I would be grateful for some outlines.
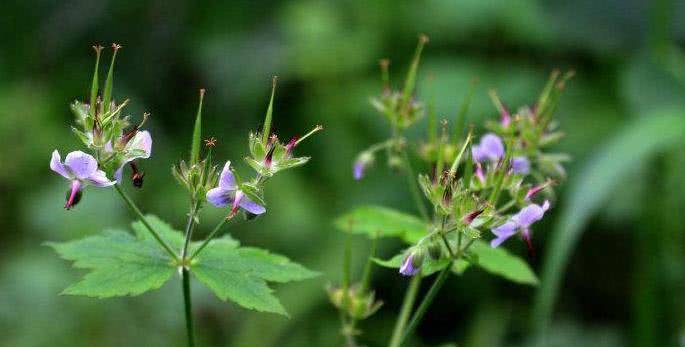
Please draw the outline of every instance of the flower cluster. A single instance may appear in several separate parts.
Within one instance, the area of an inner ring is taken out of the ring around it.
[[[550,200],[554,197],[550,188],[553,182],[564,177],[563,162],[568,159],[563,154],[546,154],[545,149],[562,137],[550,120],[551,114],[549,103],[556,99],[570,73],[560,78],[554,72],[548,88],[544,89],[536,108],[525,107],[512,115],[492,92],[493,99],[500,112],[500,121],[488,124],[489,131],[482,135],[477,143],[471,143],[471,133],[461,142],[461,151],[455,155],[452,165],[447,169],[441,161],[432,162],[433,174],[419,174],[419,182],[425,196],[431,203],[436,217],[432,232],[408,250],[399,270],[401,274],[409,276],[419,273],[426,254],[434,261],[444,258],[468,256],[468,246],[464,246],[462,238],[473,241],[482,237],[484,231],[488,230],[495,236],[490,242],[491,247],[497,247],[514,235],[519,235],[525,242],[531,255],[535,253],[531,236],[531,225],[542,218],[551,205]],[[444,136],[438,140],[437,148],[447,148]],[[430,248],[443,250],[429,253]],[[541,193],[545,194],[543,198],[536,198]],[[509,212],[517,206],[519,211]],[[439,158],[450,156],[444,153]],[[539,110],[549,110],[545,114]]]
[[[76,125],[71,129],[85,147],[86,152],[79,150],[68,153],[63,163],[59,151],[55,150],[50,161],[50,169],[72,182],[67,195],[65,209],[72,209],[81,199],[85,186],[106,187],[121,183],[126,165],[131,167],[131,181],[135,187],[142,188],[145,173],[139,170],[137,160],[149,158],[151,154],[152,140],[150,133],[141,129],[150,114],[145,113],[139,123],[131,125],[130,116],[124,116],[123,112],[128,100],[119,103],[112,97],[113,71],[116,57],[121,45],[112,44],[113,53],[104,87],[100,89],[99,80],[99,69],[100,57],[103,50],[103,46],[94,46],[96,57],[95,67],[90,92],[89,102],[74,101],[70,107],[76,118]]]
[[[399,268],[401,274],[410,276],[419,273],[426,258],[434,261],[467,257],[469,242],[481,238],[488,229],[496,237],[489,243],[495,248],[512,236],[520,234],[532,254],[531,225],[541,219],[550,206],[553,198],[552,183],[564,178],[565,172],[562,165],[568,158],[564,154],[547,153],[545,149],[563,137],[552,117],[559,95],[571,73],[563,75],[554,72],[535,105],[511,112],[493,90],[490,95],[499,114],[499,121],[486,123],[487,131],[476,141],[472,141],[472,131],[462,139],[465,114],[472,95],[471,91],[451,133],[447,121],[443,121],[440,134],[437,121],[429,106],[429,135],[427,140],[418,146],[417,154],[430,168],[429,173],[419,175],[418,182],[434,213],[431,232],[407,250],[404,260]],[[390,120],[392,137],[369,147],[359,154],[353,165],[353,178],[362,180],[367,168],[375,161],[377,152],[385,151],[390,167],[404,167],[408,175],[413,175],[407,155],[407,141],[403,136],[403,131],[414,123],[423,112],[422,103],[413,96],[416,71],[421,51],[427,39],[421,36],[402,91],[392,91],[388,81],[388,61],[382,60],[383,92],[381,97],[372,99],[373,107]],[[546,195],[536,203],[537,195]],[[518,207],[518,213],[509,211]],[[419,200],[420,210],[425,208]],[[424,210],[424,218],[428,217]]]
[[[310,136],[324,128],[319,125],[302,137],[296,136],[284,144],[279,141],[277,135],[270,132],[271,117],[276,83],[276,77],[273,81],[271,98],[267,112],[265,124],[261,132],[249,133],[249,144],[250,156],[245,158],[245,162],[256,172],[252,179],[243,179],[235,173],[230,160],[226,161],[217,180],[217,167],[212,164],[212,149],[216,144],[216,139],[212,138],[205,141],[205,147],[208,149],[204,158],[200,158],[199,151],[199,140],[194,140],[194,144],[189,161],[181,161],[172,171],[177,180],[188,190],[194,205],[199,207],[206,201],[215,206],[221,208],[230,207],[228,218],[233,218],[241,209],[249,218],[266,213],[266,204],[263,198],[263,184],[278,172],[303,165],[311,158],[294,156],[294,151],[297,145]],[[205,91],[201,89],[200,96],[200,102],[197,115],[196,128],[201,124],[201,117],[202,105]]]

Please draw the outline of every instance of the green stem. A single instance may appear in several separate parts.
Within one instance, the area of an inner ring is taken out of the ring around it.
[[[115,189],[123,199],[127,203],[129,207],[137,216],[154,238],[162,247],[175,261],[179,260],[178,256],[172,249],[161,237],[154,229],[150,224],[137,206],[132,200],[118,185],[114,185]]]
[[[410,186],[412,196],[423,219],[429,220],[428,212],[422,200],[417,181],[406,150],[402,150],[402,155],[404,160],[407,173],[408,182]]]
[[[450,272],[455,262],[460,259],[463,254],[468,250],[470,246],[474,243],[475,239],[472,239],[465,245],[463,249],[457,249],[457,253],[452,256],[452,259],[449,263],[440,273],[417,309],[398,344],[392,347],[400,347],[413,332],[425,314],[428,308],[441,288]],[[446,242],[446,238],[442,240]]]
[[[362,280],[362,284],[360,293],[363,295],[367,292],[370,284],[373,264],[373,259],[375,255],[377,247],[377,237],[374,237],[372,241],[371,250],[364,269]]]
[[[403,332],[409,318],[409,316],[417,295],[421,280],[421,275],[416,275],[411,280],[405,295],[400,313],[396,322],[390,342],[388,346],[391,347],[398,347],[401,342]]]
[[[193,202],[189,213],[184,235],[184,243],[181,256],[181,259],[185,259],[187,254],[189,245],[190,245],[193,231],[195,223],[195,216],[197,212],[198,204]]]
[[[183,268],[182,271],[183,293],[184,298],[185,314],[187,335],[188,343],[188,347],[195,347],[194,338],[194,332],[192,312],[192,307],[190,287],[190,274],[187,268]]]
[[[232,218],[223,218],[222,221],[217,224],[213,230],[206,238],[203,242],[191,255],[189,259],[189,261],[195,258],[209,243],[216,235],[220,230],[228,221],[232,220]]]
[[[444,283],[452,267],[454,261],[450,261],[447,267],[442,270],[431,287],[418,308],[406,329],[404,329],[404,333],[398,344],[392,346],[400,347],[405,340],[410,336],[422,318],[435,297]]]

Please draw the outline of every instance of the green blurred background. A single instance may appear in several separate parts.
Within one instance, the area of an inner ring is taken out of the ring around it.
[[[337,314],[327,302],[324,286],[339,279],[344,236],[332,228],[332,219],[357,204],[377,203],[412,212],[411,198],[402,178],[379,164],[362,183],[353,182],[350,165],[358,151],[388,135],[383,121],[369,106],[368,97],[380,91],[377,60],[390,57],[393,80],[399,84],[420,32],[431,36],[420,71],[419,96],[435,99],[438,116],[452,119],[472,78],[480,80],[468,120],[476,124],[497,114],[486,93],[494,87],[508,105],[532,104],[553,67],[577,70],[559,106],[558,117],[567,136],[558,150],[570,153],[569,183],[561,186],[561,198],[549,217],[534,228],[538,254],[531,262],[537,272],[559,273],[557,297],[553,276],[544,275],[542,289],[514,285],[475,270],[448,281],[411,344],[418,346],[523,346],[534,333],[546,338],[544,346],[685,346],[685,238],[683,234],[685,198],[685,58],[685,1],[590,0],[290,1],[64,1],[30,0],[4,3],[0,20],[0,244],[0,346],[184,346],[180,280],[171,281],[160,290],[136,297],[101,300],[57,295],[82,274],[41,244],[44,240],[66,240],[93,234],[106,227],[126,227],[132,217],[110,189],[89,189],[75,211],[63,210],[65,181],[48,169],[49,154],[57,147],[63,152],[79,149],[77,139],[70,134],[70,101],[86,98],[93,64],[92,44],[123,44],[116,67],[115,98],[131,98],[130,114],[153,113],[148,125],[154,137],[153,157],[141,164],[147,175],[144,190],[131,192],[142,208],[178,225],[183,224],[187,204],[183,192],[170,175],[171,165],[186,155],[199,88],[207,88],[204,132],[218,138],[217,157],[238,162],[247,153],[247,133],[261,125],[273,74],[280,77],[275,107],[275,129],[284,140],[321,122],[327,129],[296,149],[313,157],[309,164],[271,180],[266,195],[270,209],[265,218],[230,229],[244,243],[273,249],[325,274],[318,279],[276,287],[292,318],[251,312],[218,300],[205,288],[195,285],[194,296],[200,346],[341,346]],[[385,346],[407,281],[391,270],[377,270],[373,285],[385,304],[379,313],[361,325],[367,346]],[[368,241],[354,238],[355,266],[360,269],[368,251]],[[200,231],[206,233],[222,211],[206,211]],[[389,256],[401,245],[386,241],[380,251]],[[508,247],[524,256],[525,250],[513,241]],[[552,310],[551,320],[545,324],[545,308]]]

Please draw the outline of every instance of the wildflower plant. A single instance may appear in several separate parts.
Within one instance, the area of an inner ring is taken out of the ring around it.
[[[70,106],[76,118],[73,132],[82,143],[82,149],[68,153],[63,162],[58,149],[53,152],[49,168],[70,181],[65,208],[70,209],[82,203],[87,186],[114,190],[136,216],[129,230],[113,229],[75,241],[46,243],[65,259],[74,262],[74,266],[86,270],[87,274],[78,282],[65,289],[63,294],[102,298],[137,295],[159,288],[177,274],[181,278],[189,347],[194,343],[190,281],[192,276],[204,284],[222,300],[231,301],[247,309],[288,315],[268,284],[311,279],[318,274],[281,256],[259,248],[244,246],[228,235],[221,235],[224,225],[239,219],[252,220],[265,214],[268,209],[263,193],[266,183],[279,172],[305,164],[310,158],[295,156],[295,149],[305,138],[323,129],[319,126],[301,138],[296,137],[284,144],[270,131],[276,82],[275,77],[263,129],[248,136],[250,156],[245,159],[254,172],[251,177],[239,175],[227,160],[218,167],[211,151],[218,142],[213,138],[202,140],[202,107],[205,91],[201,90],[188,159],[180,161],[171,171],[188,194],[187,221],[183,233],[154,215],[145,215],[126,191],[126,172],[130,166],[130,181],[135,189],[144,189],[141,160],[150,158],[152,151],[152,135],[142,127],[149,115],[145,113],[137,123],[123,113],[128,101],[119,102],[113,98],[113,73],[116,56],[121,47],[115,44],[104,87],[99,86],[99,68],[102,46],[94,47],[96,54],[95,67],[88,102],[75,102]],[[226,215],[203,240],[194,238],[194,232],[200,221],[199,213],[206,205],[226,209]]]
[[[465,97],[452,126],[445,120],[439,123],[430,102],[427,106],[416,97],[415,84],[421,53],[429,38],[421,35],[402,89],[396,90],[390,85],[388,60],[381,60],[382,94],[371,99],[371,104],[388,122],[389,138],[370,146],[358,155],[352,167],[353,179],[362,180],[380,155],[385,155],[389,167],[400,171],[409,178],[407,186],[416,204],[416,215],[381,206],[360,206],[338,218],[334,224],[344,232],[367,235],[373,242],[360,283],[352,283],[350,272],[350,248],[346,246],[343,267],[343,281],[339,287],[330,286],[328,290],[332,303],[340,312],[343,336],[347,347],[357,346],[356,337],[362,332],[357,328],[359,321],[375,313],[380,307],[370,286],[373,265],[396,269],[398,275],[407,277],[409,284],[392,334],[388,340],[388,347],[399,347],[406,343],[449,275],[460,275],[469,268],[478,268],[520,284],[537,285],[538,279],[525,260],[500,246],[517,234],[528,246],[530,257],[534,254],[533,227],[551,208],[554,200],[553,183],[561,181],[565,175],[562,163],[568,159],[566,155],[549,151],[563,136],[553,116],[562,90],[572,73],[553,72],[536,103],[531,107],[522,107],[514,112],[505,106],[493,90],[490,94],[499,116],[498,121],[488,121],[479,137],[473,127],[466,129],[466,117],[474,90],[474,83]],[[380,259],[374,252],[380,238],[398,238],[406,244],[406,248],[388,260]],[[428,117],[428,131],[425,140],[413,142],[404,136],[406,131],[424,117]],[[433,284],[415,308],[421,281],[437,273]],[[413,153],[427,173],[415,174],[411,158]]]

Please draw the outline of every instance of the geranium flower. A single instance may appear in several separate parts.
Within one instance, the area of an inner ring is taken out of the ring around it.
[[[535,204],[531,204],[523,208],[516,214],[511,217],[508,221],[501,225],[490,230],[497,236],[497,237],[491,241],[491,247],[497,247],[509,238],[519,232],[520,232],[523,238],[528,244],[529,248],[532,248],[530,242],[530,226],[543,218],[545,212],[549,209],[550,205],[549,201],[545,201],[542,206]]]
[[[65,204],[65,209],[70,209],[80,200],[81,191],[85,185],[92,185],[98,187],[106,187],[116,184],[116,181],[112,181],[107,178],[105,172],[98,169],[98,164],[96,159],[92,156],[81,151],[76,151],[68,153],[63,164],[61,161],[61,157],[58,150],[53,151],[50,163],[50,169],[71,181],[71,190],[68,198]]]
[[[138,131],[124,146],[123,152],[123,157],[120,162],[119,166],[114,175],[115,179],[120,182],[125,165],[137,159],[148,159],[151,155],[152,138],[148,131]],[[109,147],[111,151],[111,143]]]
[[[484,135],[481,139],[480,143],[472,146],[472,157],[475,162],[479,163],[487,161],[496,162],[503,158],[505,153],[504,146],[501,138],[493,133],[489,133]]]
[[[517,174],[528,174],[530,170],[530,163],[528,159],[524,156],[518,156],[511,159],[511,167],[512,173]]]
[[[237,184],[234,176],[230,168],[230,161],[227,161],[220,176],[218,187],[209,190],[206,195],[207,200],[216,207],[225,207],[231,205],[231,213],[235,214],[239,208],[241,208],[252,214],[258,215],[266,212],[266,209],[262,206],[248,198],[239,188]]]

